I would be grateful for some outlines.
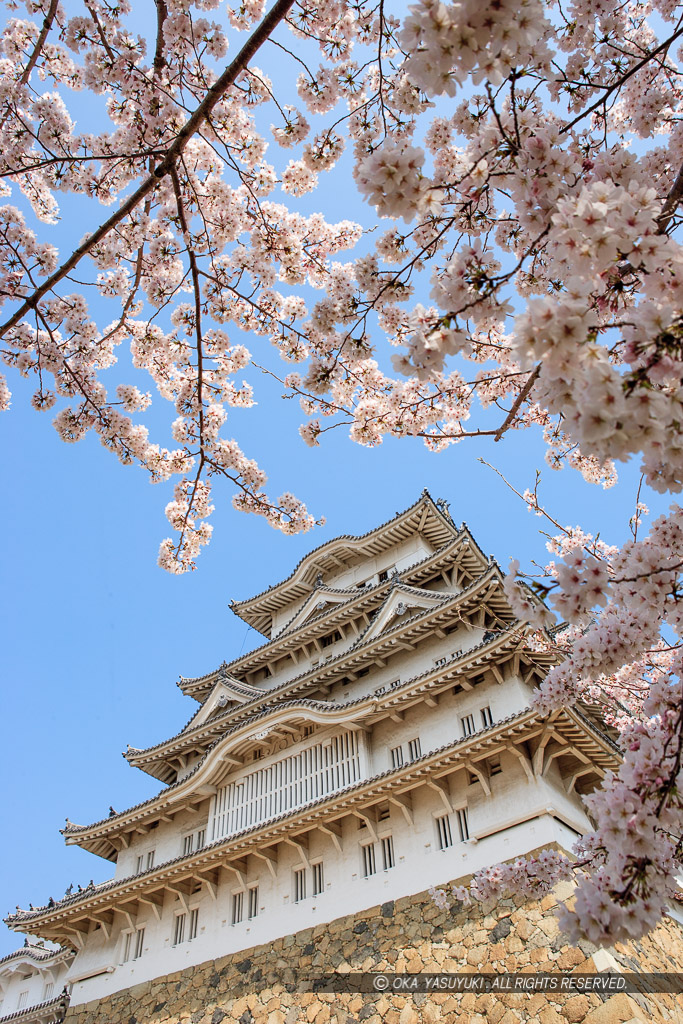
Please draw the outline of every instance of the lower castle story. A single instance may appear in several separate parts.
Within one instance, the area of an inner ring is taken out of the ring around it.
[[[568,946],[558,928],[555,912],[558,902],[571,899],[571,886],[563,882],[542,900],[508,900],[464,906],[456,901],[447,912],[436,908],[427,892],[405,897],[264,944],[175,972],[92,1001],[71,1006],[65,1024],[305,1024],[436,1024],[599,1024],[680,1023],[683,1019],[683,996],[663,994],[605,996],[592,993],[419,993],[408,995],[385,993],[315,993],[313,978],[328,972],[389,972],[407,974],[439,972],[563,972],[594,973],[600,970],[634,972],[683,971],[683,928],[672,918],[667,918],[645,939],[600,950],[587,942]]]

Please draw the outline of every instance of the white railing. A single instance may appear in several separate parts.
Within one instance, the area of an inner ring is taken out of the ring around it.
[[[268,766],[258,769],[219,789],[213,800],[211,819],[211,841],[242,830],[296,808],[349,785],[361,779],[361,760],[357,732],[344,731],[332,737],[284,758]]]

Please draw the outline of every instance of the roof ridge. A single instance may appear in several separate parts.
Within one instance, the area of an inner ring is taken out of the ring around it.
[[[4,964],[13,959],[17,959],[23,957],[28,957],[37,962],[43,962],[57,957],[62,954],[72,952],[66,947],[61,946],[55,950],[50,950],[34,944],[29,944],[0,958],[0,965]]]

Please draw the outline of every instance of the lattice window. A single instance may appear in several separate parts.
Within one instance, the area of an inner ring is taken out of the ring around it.
[[[472,714],[461,717],[461,724],[463,737],[471,736],[475,731],[475,727],[474,718]]]
[[[250,920],[254,918],[258,915],[259,891],[259,886],[254,886],[248,889],[248,919]]]
[[[323,862],[321,861],[312,865],[312,894],[315,896],[321,894],[324,890],[324,885]]]
[[[363,874],[364,877],[368,877],[376,873],[375,849],[374,844],[369,844],[361,846]]]
[[[306,870],[302,868],[294,871],[294,901],[297,903],[306,899]]]
[[[394,748],[391,748],[390,752],[391,758],[391,764],[392,768],[397,769],[403,765],[403,753],[402,746],[400,745]]]
[[[238,892],[232,894],[232,924],[234,925],[240,923],[243,917],[243,892]]]
[[[467,808],[463,808],[456,811],[456,816],[458,823],[458,827],[460,836],[460,840],[464,842],[470,838],[469,833]]]
[[[346,730],[327,742],[321,742],[263,768],[258,769],[240,779],[221,788],[215,796],[211,827],[211,841],[239,831],[303,805],[360,780],[361,776],[360,754],[357,735]]]
[[[436,818],[437,837],[439,849],[442,850],[452,847],[453,843],[450,820],[449,815],[443,815]]]
[[[388,870],[395,866],[393,838],[392,836],[385,836],[380,841],[382,855],[383,867],[384,870]]]
[[[144,943],[145,926],[133,930],[124,934],[123,962],[130,960],[138,959],[142,955]]]
[[[185,939],[185,932],[187,920],[187,916],[186,913],[181,913],[176,915],[174,921],[173,944],[174,946],[182,943]]]

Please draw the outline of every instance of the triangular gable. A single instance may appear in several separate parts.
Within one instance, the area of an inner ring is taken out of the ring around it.
[[[364,644],[392,627],[398,619],[406,615],[415,614],[419,612],[437,607],[445,601],[453,598],[453,594],[436,593],[431,591],[419,591],[415,588],[396,585],[392,589],[386,600],[365,632],[359,639],[359,643]]]
[[[285,623],[277,635],[285,631],[290,631],[299,627],[305,623],[307,619],[314,618],[336,605],[345,604],[358,594],[358,590],[343,592],[328,590],[323,587],[317,587],[304,603],[292,619]]]
[[[220,713],[232,704],[243,704],[261,696],[263,691],[250,685],[233,679],[227,675],[223,675],[218,679],[201,708],[185,728],[194,728],[202,724],[215,715]]]

